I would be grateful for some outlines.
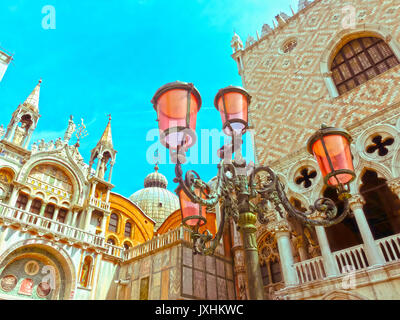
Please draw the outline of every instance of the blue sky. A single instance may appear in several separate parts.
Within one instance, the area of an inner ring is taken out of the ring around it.
[[[230,85],[242,85],[236,64],[230,56],[232,52],[230,41],[235,30],[240,35],[244,44],[248,35],[256,36],[256,31],[261,32],[262,25],[267,22],[271,27],[274,16],[282,11],[290,15],[290,5],[297,12],[297,0],[268,1],[264,0],[124,0],[112,1],[18,0],[14,1],[2,0],[0,4],[0,46],[15,55],[14,59],[0,85],[0,124],[7,125],[14,110],[31,92],[38,80],[42,78],[40,105],[41,118],[34,136],[35,140],[42,138],[48,141],[62,137],[71,114],[77,123],[83,117],[90,135],[82,140],[80,151],[88,163],[90,151],[97,143],[108,121],[107,114],[112,113],[112,130],[115,148],[118,152],[113,175],[114,191],[129,196],[142,187],[144,178],[155,166],[146,160],[146,151],[155,141],[146,141],[146,134],[157,126],[155,113],[150,102],[156,90],[163,84],[177,80],[195,83],[202,96],[203,104],[198,116],[198,134],[201,128],[212,129],[221,127],[220,117],[213,105],[214,96],[220,88]],[[53,5],[56,13],[56,30],[46,30],[42,28],[42,8],[46,5]],[[207,181],[216,174],[216,166],[212,164],[186,166],[197,171]],[[173,181],[175,167],[171,164],[160,165],[160,171],[167,176],[169,183],[168,189],[172,191],[177,187]]]

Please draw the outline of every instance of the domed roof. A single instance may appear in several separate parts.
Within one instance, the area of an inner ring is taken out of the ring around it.
[[[158,187],[166,189],[168,182],[165,176],[158,172],[158,165],[156,164],[155,168],[155,172],[150,173],[145,179],[144,182],[144,186],[145,188],[152,187]]]
[[[137,204],[146,214],[156,221],[155,228],[158,228],[165,220],[169,215],[180,208],[179,199],[174,193],[166,189],[168,182],[165,176],[158,172],[158,167],[156,164],[155,172],[151,173],[145,178],[144,183],[145,188],[137,191],[130,196],[130,200]]]

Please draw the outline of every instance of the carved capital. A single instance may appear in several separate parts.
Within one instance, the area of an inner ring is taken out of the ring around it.
[[[399,194],[400,192],[400,179],[397,179],[389,181],[388,180],[387,184],[390,189],[396,194]]]
[[[349,200],[350,208],[353,210],[358,209],[362,209],[363,205],[365,204],[365,200],[363,198],[360,194],[355,194],[357,195],[352,195],[352,196]]]
[[[273,223],[269,224],[267,230],[273,234],[275,234],[283,232],[289,232],[289,225],[287,221],[288,220],[281,219],[283,220],[275,221]]]
[[[332,77],[332,71],[327,71],[329,72],[325,72],[321,75],[323,75],[323,77],[328,78]]]

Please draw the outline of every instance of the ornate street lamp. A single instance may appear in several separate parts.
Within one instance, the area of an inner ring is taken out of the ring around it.
[[[196,143],[196,133],[195,133],[197,114],[201,106],[201,98],[197,89],[190,83],[176,81],[165,85],[158,89],[151,102],[152,102],[157,113],[157,120],[159,123],[160,137],[160,141],[166,148],[170,149],[171,157],[177,163],[177,157],[181,154],[181,163],[184,158],[184,154],[186,150]]]
[[[220,89],[215,98],[214,103],[215,106],[220,112],[223,125],[223,130],[226,135],[231,136],[235,133],[240,134],[244,134],[248,126],[248,107],[250,103],[251,99],[250,95],[243,88],[232,86],[225,87],[227,88]]]
[[[263,287],[256,242],[256,220],[264,224],[269,222],[266,215],[271,204],[283,218],[285,213],[300,220],[306,224],[328,226],[341,222],[349,212],[349,198],[348,185],[355,177],[350,149],[351,136],[343,130],[324,126],[311,137],[308,144],[308,150],[316,157],[326,184],[335,187],[339,197],[344,203],[344,211],[337,216],[337,208],[332,200],[327,198],[320,198],[305,212],[296,209],[288,200],[283,186],[278,177],[269,166],[256,166],[251,162],[247,164],[241,153],[242,137],[248,127],[248,108],[252,97],[242,88],[229,86],[218,91],[214,103],[221,114],[224,133],[232,137],[232,144],[223,147],[219,153],[220,160],[215,186],[212,187],[203,181],[195,171],[189,169],[184,176],[181,165],[185,160],[185,153],[195,142],[195,119],[201,103],[200,95],[191,84],[177,82],[160,87],[152,101],[158,115],[161,142],[168,148],[176,150],[175,182],[179,184],[176,192],[180,199],[183,225],[191,229],[194,254],[213,254],[222,237],[225,223],[229,218],[233,218],[242,234],[248,278],[250,285],[250,299],[263,299]],[[206,224],[206,210],[215,206],[219,202],[221,210],[220,224],[215,238],[209,231],[199,232],[199,228]],[[171,98],[167,102],[163,101],[163,95],[177,88],[182,89],[181,98]],[[165,125],[165,118],[181,119],[181,124],[174,128],[170,125]],[[169,132],[174,132],[175,136],[169,139]],[[251,199],[258,199],[257,204],[252,203]],[[177,134],[185,131],[186,136]],[[186,97],[193,96],[190,102]],[[235,154],[229,157],[225,151],[229,151],[229,155]]]
[[[351,138],[347,132],[341,129],[329,127],[322,125],[321,129],[311,136],[307,144],[309,152],[314,155],[318,163],[324,178],[324,183],[341,189],[348,185],[355,177],[354,170],[350,148]]]

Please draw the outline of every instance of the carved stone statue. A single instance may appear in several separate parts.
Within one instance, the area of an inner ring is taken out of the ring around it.
[[[272,32],[273,31],[271,27],[267,24],[264,24],[262,28],[262,36],[266,35]]]
[[[52,139],[48,144],[48,151],[50,151],[54,149],[54,143]]]
[[[38,150],[38,146],[36,142],[35,141],[32,145],[31,149],[32,151],[32,153],[36,153]]]
[[[46,145],[44,139],[41,139],[39,145],[39,151],[43,151],[45,149]]]
[[[14,144],[20,146],[22,145],[24,139],[25,139],[27,131],[26,133],[26,129],[27,125],[28,124],[24,123],[23,122],[21,126],[17,126],[15,130],[13,141]]]
[[[5,133],[5,130],[3,124],[0,126],[0,140],[1,138]]]
[[[99,169],[98,176],[100,179],[104,179],[105,173],[107,169],[106,164],[106,163],[105,159],[103,159],[98,161],[101,161]]]
[[[63,144],[61,138],[60,137],[56,140],[55,145],[56,149],[60,148]]]
[[[73,117],[71,114],[69,121],[68,126],[65,133],[64,137],[64,141],[68,143],[72,136],[72,135],[75,131],[76,130],[76,126],[74,122],[73,121]]]
[[[250,46],[255,43],[255,41],[254,37],[250,36],[249,35],[246,41],[246,48]]]

